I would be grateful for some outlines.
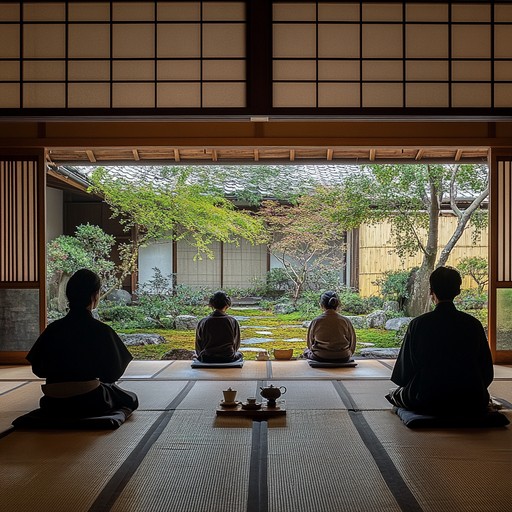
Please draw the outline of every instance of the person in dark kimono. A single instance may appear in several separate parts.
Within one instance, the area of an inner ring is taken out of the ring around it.
[[[349,319],[339,314],[337,311],[340,306],[340,301],[338,295],[333,291],[326,291],[321,295],[320,302],[323,313],[312,320],[307,332],[307,347],[304,352],[304,356],[308,359],[319,361],[332,362],[347,362],[351,359],[356,346],[356,335],[353,327]]]
[[[386,397],[393,405],[417,412],[438,415],[463,415],[470,416],[486,413],[490,397],[487,389],[493,379],[493,367],[490,349],[481,322],[472,316],[456,309],[453,300],[460,292],[461,276],[455,269],[448,267],[439,267],[430,275],[430,292],[435,309],[412,320],[408,328],[390,379],[400,387],[392,391]]]
[[[198,324],[196,331],[195,347],[197,359],[202,362],[215,363],[224,363],[242,360],[243,356],[238,350],[240,346],[240,327],[236,319],[226,314],[227,309],[231,306],[231,300],[224,291],[217,291],[210,297],[209,304],[214,310],[209,316],[202,319]]]
[[[121,389],[115,383],[123,374],[132,357],[123,343],[111,327],[93,318],[91,310],[96,308],[99,301],[100,279],[93,271],[82,269],[74,273],[67,284],[66,293],[69,303],[69,311],[65,317],[50,324],[39,337],[27,356],[35,376],[46,378],[46,384],[42,386],[44,395],[40,400],[40,409],[53,415],[83,417],[104,414],[111,410],[123,407],[132,411],[138,407],[138,399],[134,393]]]

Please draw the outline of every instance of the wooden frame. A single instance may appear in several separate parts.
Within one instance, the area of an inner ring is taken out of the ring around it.
[[[490,176],[489,251],[488,322],[488,334],[494,361],[498,363],[512,363],[512,350],[498,350],[497,343],[497,290],[502,289],[512,289],[512,278],[510,271],[512,260],[511,242],[512,238],[512,219],[507,213],[510,206],[510,185],[506,191],[500,184],[498,169],[500,162],[512,162],[512,146],[508,149],[491,149],[489,158]],[[502,267],[506,263],[507,268],[504,275]],[[504,233],[502,229],[507,229],[508,233]],[[509,242],[505,244],[505,238]],[[507,210],[503,207],[507,205]]]

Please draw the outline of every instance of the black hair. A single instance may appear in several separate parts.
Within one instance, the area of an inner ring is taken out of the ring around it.
[[[320,304],[326,309],[336,309],[340,306],[340,301],[335,291],[325,291],[321,296],[320,300]]]
[[[223,291],[217,291],[209,298],[209,305],[215,309],[222,309],[226,306],[231,306],[231,298]]]
[[[462,282],[461,274],[455,269],[451,267],[439,267],[430,274],[430,288],[439,300],[453,300],[456,296],[460,294],[460,289]]]
[[[93,271],[86,269],[80,269],[73,274],[66,285],[66,295],[68,299],[70,309],[85,309],[91,304],[92,298],[100,289],[101,285],[101,281],[98,275]]]

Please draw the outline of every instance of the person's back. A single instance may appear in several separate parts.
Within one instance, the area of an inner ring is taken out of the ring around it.
[[[218,291],[209,299],[209,305],[213,308],[213,312],[209,316],[202,319],[198,324],[196,331],[195,349],[198,360],[205,362],[230,362],[242,359],[242,355],[238,350],[240,346],[240,328],[236,319],[226,314],[227,309],[231,306],[231,300],[223,291]]]
[[[101,282],[99,278],[93,271],[82,269],[74,273],[68,282],[66,289],[70,310],[65,317],[50,324],[38,338],[27,356],[35,374],[46,379],[46,384],[42,386],[43,396],[40,401],[40,408],[48,413],[63,416],[83,416],[99,414],[122,407],[134,411],[138,406],[138,400],[136,395],[115,385],[115,381],[121,377],[132,357],[130,353],[112,328],[93,318],[91,311],[98,305]]]
[[[453,285],[453,291],[446,292],[438,282],[441,277],[452,279],[458,284],[461,276],[450,273],[457,271],[442,267],[432,274],[431,285],[436,305],[435,310],[415,318],[409,326],[391,377],[392,381],[402,387],[394,392],[389,400],[396,405],[419,411],[440,414],[472,414],[485,411],[489,401],[489,395],[487,389],[493,378],[492,358],[483,327],[477,319],[456,309],[452,299],[460,289],[460,285]],[[439,289],[440,298],[435,295],[436,285]]]

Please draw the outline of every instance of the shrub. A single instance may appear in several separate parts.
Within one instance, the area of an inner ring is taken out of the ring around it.
[[[341,304],[340,309],[346,312],[351,313],[355,315],[365,314],[370,312],[369,307],[368,301],[364,299],[357,293],[348,288],[338,292]]]
[[[266,278],[266,282],[261,294],[268,297],[277,297],[282,295],[287,292],[291,291],[293,288],[293,283],[289,278],[286,272],[283,268],[274,268],[267,272]]]
[[[194,314],[203,301],[206,293],[202,290],[197,290],[185,285],[179,285],[173,286],[173,275],[165,277],[158,268],[153,268],[154,274],[152,279],[140,286],[137,294],[138,298],[137,302],[145,317],[152,319],[161,327],[168,328],[172,326],[175,316],[182,314]],[[201,307],[201,313],[205,310]]]
[[[321,310],[319,304],[321,293],[314,291],[305,291],[298,300],[296,306],[302,317],[310,319],[318,315]]]
[[[488,298],[487,293],[481,292],[475,289],[467,289],[462,291],[454,300],[455,305],[456,304],[459,309],[465,310],[478,310],[487,307],[487,302]]]
[[[341,289],[343,285],[341,276],[339,270],[329,270],[322,268],[317,268],[310,271],[307,276],[305,287],[308,290],[316,291],[335,290]]]
[[[394,300],[398,302],[401,310],[403,308],[404,304],[409,295],[407,287],[408,282],[411,272],[410,270],[406,271],[391,271],[385,272],[383,277],[374,282],[379,286],[381,295],[387,300]]]

